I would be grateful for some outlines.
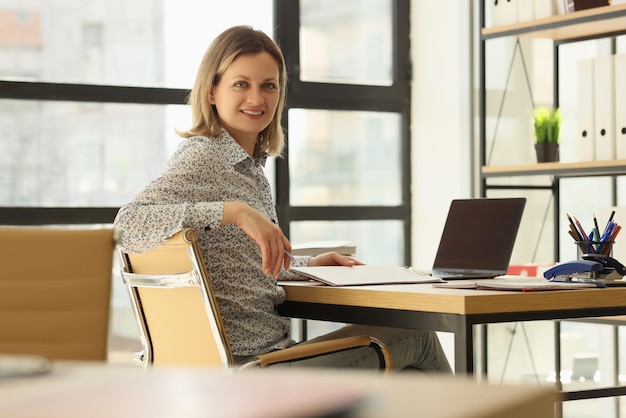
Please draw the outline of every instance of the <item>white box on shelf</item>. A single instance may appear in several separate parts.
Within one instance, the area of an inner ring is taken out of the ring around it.
[[[616,158],[615,141],[615,115],[614,104],[615,100],[614,67],[614,55],[597,56],[594,61],[594,77],[595,109],[594,115],[596,160],[610,160]]]
[[[578,60],[577,89],[578,104],[577,108],[578,132],[576,139],[578,150],[579,161],[591,161],[595,160],[595,142],[594,137],[595,133],[594,120],[595,107],[594,102],[594,58]]]
[[[621,54],[614,57],[615,93],[615,104],[614,108],[615,112],[615,125],[616,159],[626,159],[626,54]]]

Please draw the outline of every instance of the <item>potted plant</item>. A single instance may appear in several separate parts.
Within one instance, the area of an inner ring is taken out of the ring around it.
[[[558,161],[558,149],[561,120],[560,108],[549,108],[541,106],[534,109],[533,114],[533,133],[537,158],[537,162],[551,162]]]

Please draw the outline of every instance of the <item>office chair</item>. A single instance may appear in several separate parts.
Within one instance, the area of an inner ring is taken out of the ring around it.
[[[112,283],[112,263],[116,244],[114,230],[110,228],[89,229],[40,227],[0,227],[0,251],[3,261],[0,270],[0,353],[8,355],[37,355],[52,360],[73,360],[106,361],[107,355],[111,287]]]
[[[122,260],[122,277],[130,295],[134,312],[139,325],[143,352],[137,355],[145,367],[153,365],[200,365],[226,369],[239,368],[261,367],[364,346],[368,346],[375,350],[380,360],[380,369],[391,371],[391,358],[389,350],[381,341],[369,336],[348,337],[324,342],[300,345],[257,356],[247,364],[235,366],[228,338],[225,332],[204,261],[197,239],[197,232],[193,229],[183,229],[154,250],[139,254],[129,254],[119,250]]]

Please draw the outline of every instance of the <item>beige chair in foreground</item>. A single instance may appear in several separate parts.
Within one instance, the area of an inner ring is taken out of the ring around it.
[[[139,324],[143,348],[141,355],[144,366],[155,365],[199,365],[229,369],[234,367],[232,354],[198,243],[196,231],[192,229],[184,229],[172,237],[159,247],[149,252],[141,254],[129,254],[121,252],[123,267],[122,276],[131,296],[133,307]],[[369,346],[379,354],[381,369],[391,370],[391,358],[387,347],[377,339],[367,336],[358,336],[302,345],[257,356],[254,360],[240,367],[264,366],[365,346]]]
[[[0,251],[2,262],[0,269],[0,353],[11,355],[39,355],[51,360],[70,360],[103,361],[107,360],[107,344],[109,332],[109,320],[113,257],[116,243],[113,228],[92,229],[33,227],[0,227]]]

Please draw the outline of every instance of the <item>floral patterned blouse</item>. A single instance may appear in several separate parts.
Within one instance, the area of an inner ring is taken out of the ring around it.
[[[290,321],[276,314],[276,306],[284,301],[285,295],[274,279],[263,274],[261,251],[257,244],[236,225],[221,226],[224,201],[243,201],[263,214],[274,223],[278,222],[268,181],[263,171],[266,158],[251,158],[231,135],[224,130],[218,138],[197,136],[183,140],[168,162],[165,170],[129,203],[123,206],[113,222],[121,232],[120,244],[124,251],[131,253],[147,252],[183,228],[196,228],[199,240],[233,353],[237,356],[249,356],[287,347],[294,344],[290,336]],[[308,257],[297,257],[292,266],[305,266],[308,262]],[[282,272],[282,279],[290,279],[289,274]]]

